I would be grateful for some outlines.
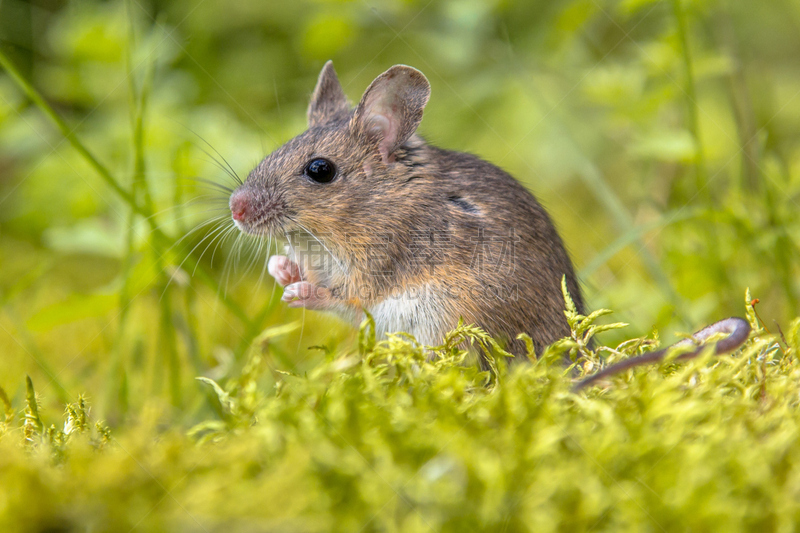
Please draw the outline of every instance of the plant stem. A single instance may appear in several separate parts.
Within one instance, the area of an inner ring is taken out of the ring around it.
[[[696,149],[694,160],[697,192],[705,191],[704,195],[709,197],[709,192],[706,188],[707,174],[703,146],[700,131],[693,63],[691,52],[689,45],[685,17],[681,4],[681,0],[672,0],[672,4],[677,26],[678,35],[681,46],[681,51],[686,81],[684,88],[686,96],[686,104],[690,131],[695,139]]]
[[[34,103],[56,126],[62,134],[109,186],[127,203],[133,207],[138,208],[131,194],[121,186],[108,170],[86,148],[77,137],[74,132],[22,75],[4,53],[0,49],[0,65],[6,70],[13,80]],[[137,210],[141,214],[146,214],[140,210]]]
[[[695,172],[695,179],[696,193],[713,212],[715,203],[709,184],[703,144],[701,136],[696,88],[696,81],[694,75],[693,61],[689,44],[686,19],[680,0],[672,0],[672,4],[678,35],[680,42],[684,69],[685,81],[684,91],[686,95],[686,104],[690,131],[695,140],[696,150],[693,161]],[[729,285],[727,273],[723,266],[720,258],[717,232],[713,224],[708,224],[704,229],[708,251],[707,260],[715,276],[723,286]]]
[[[8,73],[12,79],[34,103],[54,124],[73,147],[136,214],[142,216],[150,228],[154,239],[160,250],[168,250],[174,243],[158,226],[150,211],[144,207],[140,206],[131,193],[122,187],[107,168],[87,149],[74,132],[43,98],[40,94],[21,74],[4,53],[0,49],[0,64]],[[192,257],[187,257],[185,263],[185,271],[192,271],[197,268],[196,272],[201,281],[214,290],[217,294],[221,294],[219,284]],[[251,324],[248,316],[241,307],[226,296],[221,295],[220,299],[229,310],[247,326]]]

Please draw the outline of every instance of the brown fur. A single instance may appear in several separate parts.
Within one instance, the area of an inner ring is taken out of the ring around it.
[[[581,293],[570,259],[549,217],[536,198],[507,173],[473,155],[434,148],[414,134],[431,89],[423,75],[410,67],[395,66],[375,80],[354,110],[350,110],[330,62],[323,69],[309,109],[309,129],[270,154],[253,170],[240,190],[252,205],[252,216],[239,224],[245,232],[281,235],[313,235],[335,259],[332,269],[304,267],[304,278],[329,292],[333,308],[358,321],[361,307],[370,310],[398,294],[425,288],[408,327],[432,332],[431,338],[442,334],[457,324],[459,317],[484,328],[518,354],[525,350],[515,336],[523,332],[531,336],[538,353],[551,342],[568,334],[560,283],[563,275],[579,310],[583,308]],[[302,174],[308,161],[321,156],[336,164],[339,176],[329,184],[317,183]],[[414,320],[434,320],[436,324],[416,324]],[[435,343],[442,339],[426,338],[423,342]],[[297,240],[292,246],[302,246],[305,240]]]

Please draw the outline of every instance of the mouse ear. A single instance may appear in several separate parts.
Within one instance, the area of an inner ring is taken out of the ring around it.
[[[366,90],[351,119],[351,131],[357,135],[363,135],[376,142],[384,163],[388,163],[391,154],[415,132],[422,118],[424,108],[430,96],[430,84],[424,75],[414,68],[403,65],[396,65],[377,77]]]
[[[317,83],[307,110],[308,126],[313,127],[322,125],[339,118],[345,118],[349,114],[350,108],[331,61],[329,60],[324,66],[319,75]]]

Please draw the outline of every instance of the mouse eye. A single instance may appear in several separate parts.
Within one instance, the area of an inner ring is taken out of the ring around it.
[[[328,183],[334,180],[336,176],[336,168],[332,162],[324,158],[312,159],[307,163],[304,170],[304,174],[315,182],[322,183]]]

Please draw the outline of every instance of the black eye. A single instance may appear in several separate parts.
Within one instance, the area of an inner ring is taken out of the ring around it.
[[[305,175],[316,182],[321,183],[328,183],[334,180],[336,176],[336,168],[332,162],[326,159],[320,158],[318,159],[314,159],[308,162],[304,170]]]

